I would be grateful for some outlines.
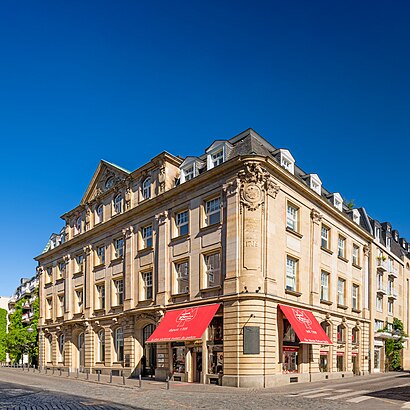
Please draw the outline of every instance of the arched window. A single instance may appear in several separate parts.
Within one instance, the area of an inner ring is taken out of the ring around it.
[[[65,338],[64,334],[61,334],[59,337],[58,341],[59,353],[59,362],[64,363],[64,348]]]
[[[118,194],[114,199],[114,210],[115,214],[123,213],[122,212],[123,208],[122,203],[123,197],[122,199],[122,194]]]
[[[118,363],[124,360],[124,342],[123,329],[120,327],[115,330],[115,350]]]
[[[328,337],[331,338],[331,327],[329,322],[325,320],[321,322],[321,326],[325,332]]]
[[[143,199],[149,199],[151,196],[151,178],[149,177],[147,177],[144,181],[142,185],[142,195]]]
[[[340,343],[345,343],[346,341],[345,333],[345,329],[344,325],[340,324],[337,328],[337,342]]]
[[[105,362],[105,331],[106,330],[102,329],[98,332],[98,361],[101,362]]]
[[[50,335],[46,338],[47,342],[47,358],[47,362],[52,362],[52,335]]]
[[[356,345],[359,344],[359,329],[356,327],[355,326],[352,330],[352,344]]]
[[[100,204],[96,209],[96,223],[100,223],[103,222],[103,214],[104,208],[102,204]]]

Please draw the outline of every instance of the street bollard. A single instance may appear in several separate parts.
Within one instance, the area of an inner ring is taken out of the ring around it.
[[[90,370],[86,369],[86,380],[89,380],[89,371]]]
[[[52,371],[53,376],[54,375],[55,369],[53,366]]]
[[[76,377],[78,380],[79,376],[79,370],[77,367],[76,372]]]
[[[62,370],[60,367],[59,372],[59,376],[63,375],[62,374]]]
[[[123,385],[127,384],[126,383],[125,378],[124,371],[122,371]]]
[[[142,378],[140,373],[139,375],[139,388],[143,387],[142,386]]]
[[[36,367],[37,366],[33,365],[33,373],[35,373]]]
[[[98,378],[97,376],[97,381],[100,382],[101,372],[101,370],[97,370],[97,374]]]
[[[168,376],[166,380],[166,388],[168,391],[170,386],[169,385],[170,377]]]
[[[48,371],[47,367],[46,366],[45,371],[46,376]]]
[[[112,383],[113,374],[112,373],[112,369],[110,372],[110,383]]]
[[[70,377],[70,370],[68,367],[67,372],[67,377]]]

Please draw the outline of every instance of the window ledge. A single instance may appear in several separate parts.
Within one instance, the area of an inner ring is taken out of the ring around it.
[[[352,308],[352,312],[357,313],[361,313],[361,309]]]
[[[338,259],[342,260],[342,261],[347,263],[348,261],[348,259],[344,258],[346,257],[340,256],[338,254]]]
[[[303,236],[302,234],[288,227],[286,227],[286,232],[290,233],[295,236],[301,239]]]
[[[173,244],[181,241],[181,242],[187,239],[189,239],[190,235],[189,232],[188,234],[180,235],[181,236],[176,236],[172,238],[171,239],[170,244]]]
[[[122,308],[123,308],[123,304],[118,304],[120,305],[113,305],[112,304],[111,309]]]
[[[64,278],[60,278],[55,281],[55,285],[56,285],[60,284],[64,282]]]
[[[83,276],[84,272],[82,271],[77,271],[79,272],[75,272],[73,275],[73,278],[77,278],[78,277]]]
[[[189,292],[182,292],[184,293],[171,294],[172,299],[173,298],[177,298],[180,297],[189,296]]]
[[[356,268],[361,270],[363,268],[361,266],[356,264],[352,262],[352,266]]]
[[[105,267],[105,263],[100,263],[102,264],[95,265],[93,269],[94,270],[99,270]]]
[[[145,255],[152,251],[153,251],[153,247],[151,246],[152,247],[148,247],[140,249],[137,253],[136,256],[137,257]]]
[[[111,260],[111,264],[114,264],[122,261],[123,260],[123,256],[119,256],[121,257],[117,257]]]
[[[221,290],[222,289],[222,285],[216,285],[214,286],[208,287],[200,289],[201,292],[205,292],[217,290]]]
[[[298,297],[300,297],[302,294],[302,292],[298,292],[293,290],[285,289],[285,293],[291,295]]]
[[[337,307],[340,309],[347,310],[348,308],[348,306],[341,304],[337,304]]]
[[[98,309],[94,309],[94,314],[98,314],[106,312],[105,311],[105,310],[104,308],[100,308]]]
[[[329,306],[333,304],[333,302],[328,300],[320,299],[320,303],[324,304]]]
[[[333,254],[333,251],[329,250],[331,249],[325,248],[321,246],[321,250],[322,250],[331,255]]]
[[[61,315],[56,317],[56,321],[62,321],[64,319],[64,315]]]
[[[47,282],[43,285],[47,288],[52,286],[52,281],[48,282]]]
[[[215,230],[221,228],[222,224],[223,223],[219,222],[211,225],[202,226],[199,230],[201,233],[204,232]]]

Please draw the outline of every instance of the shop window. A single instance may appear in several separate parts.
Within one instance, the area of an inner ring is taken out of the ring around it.
[[[320,352],[319,367],[320,372],[328,372],[329,370],[328,352],[327,351],[325,352]]]
[[[185,373],[185,357],[186,353],[185,349],[185,345],[180,343],[173,343],[172,346],[173,371],[175,373]]]
[[[341,372],[345,371],[344,356],[345,355],[341,352],[337,352],[337,371]]]
[[[214,317],[210,324],[208,329],[209,333],[208,360],[208,374],[223,374],[223,317]]]
[[[338,325],[337,330],[337,342],[340,343],[344,343],[346,342],[345,333],[346,330],[344,326],[342,325]]]
[[[287,319],[284,319],[283,322],[283,342],[290,342],[295,343],[299,342],[299,339],[298,339],[294,330]]]
[[[325,321],[322,321],[324,322],[320,322],[322,323],[320,324],[323,329],[328,337],[331,339],[331,326],[329,322]]]
[[[355,327],[355,328],[352,329],[352,344],[356,345],[359,344],[359,329]]]
[[[300,350],[296,347],[283,346],[283,360],[282,367],[283,373],[294,373],[298,372],[298,350]]]

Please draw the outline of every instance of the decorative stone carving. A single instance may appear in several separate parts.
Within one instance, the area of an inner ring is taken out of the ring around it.
[[[134,227],[133,226],[129,226],[129,227],[122,230],[122,233],[125,239],[126,239],[130,238],[134,230]]]
[[[159,225],[163,225],[166,221],[168,217],[168,212],[169,211],[165,210],[164,211],[156,215],[155,218],[158,224]]]
[[[364,245],[363,248],[364,255],[365,257],[369,257],[370,255],[370,249],[369,245]]]
[[[88,245],[84,247],[83,250],[83,251],[85,255],[89,255],[92,251],[92,246],[90,245]]]
[[[159,169],[158,178],[158,192],[161,193],[165,192],[166,173],[166,168],[164,164],[162,164]]]
[[[280,190],[280,186],[276,184],[274,180],[272,178],[268,178],[266,181],[266,188],[267,194],[271,196],[275,199],[277,195]]]
[[[322,215],[318,210],[314,209],[312,209],[311,212],[311,217],[313,222],[317,224],[319,224],[321,221],[323,216]]]

